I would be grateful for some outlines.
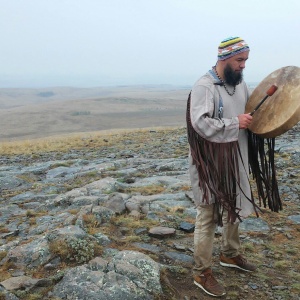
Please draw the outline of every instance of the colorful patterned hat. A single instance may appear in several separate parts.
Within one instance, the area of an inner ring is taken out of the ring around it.
[[[238,37],[230,37],[228,38],[223,40],[220,44],[218,48],[218,60],[224,60],[233,56],[240,53],[250,50],[248,45],[242,38]]]

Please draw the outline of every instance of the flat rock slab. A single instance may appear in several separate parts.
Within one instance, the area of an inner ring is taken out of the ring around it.
[[[184,231],[188,233],[190,233],[194,232],[195,228],[195,225],[187,222],[181,222],[180,225],[180,230]]]
[[[249,218],[244,220],[241,222],[239,227],[241,232],[266,232],[270,231],[270,227],[269,227],[267,222],[266,222],[260,218]]]
[[[287,217],[295,223],[298,224],[300,224],[300,215],[294,215]]]
[[[6,290],[10,291],[15,290],[28,288],[34,286],[38,281],[39,280],[26,276],[20,276],[18,277],[12,277],[8,279],[1,282],[1,284]]]
[[[149,236],[157,238],[165,238],[172,237],[176,235],[176,230],[174,228],[164,227],[154,227],[150,229],[148,233],[149,235]]]
[[[168,251],[169,252],[165,252],[165,256],[170,259],[178,263],[186,264],[188,265],[192,265],[194,262],[194,258],[186,254],[174,252]]]

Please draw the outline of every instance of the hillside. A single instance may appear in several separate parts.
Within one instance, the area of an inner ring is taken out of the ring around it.
[[[39,89],[0,89],[0,141],[5,141],[21,139],[28,139],[80,132],[89,132],[114,129],[158,127],[163,126],[182,126],[185,121],[185,111],[186,101],[189,88],[160,85],[158,86],[127,86],[103,88],[61,88]]]

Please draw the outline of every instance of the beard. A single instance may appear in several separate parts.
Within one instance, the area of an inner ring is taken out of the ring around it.
[[[242,82],[243,77],[243,73],[241,72],[235,72],[229,64],[228,63],[224,69],[224,73],[225,82],[230,85],[233,86],[235,86]]]

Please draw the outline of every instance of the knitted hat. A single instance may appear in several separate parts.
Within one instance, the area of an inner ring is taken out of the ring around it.
[[[240,53],[250,50],[248,45],[242,38],[238,37],[230,37],[228,38],[223,40],[220,44],[218,48],[218,60],[224,60],[233,56]]]

